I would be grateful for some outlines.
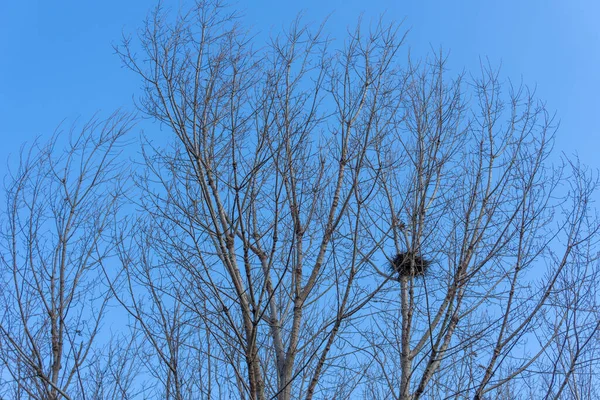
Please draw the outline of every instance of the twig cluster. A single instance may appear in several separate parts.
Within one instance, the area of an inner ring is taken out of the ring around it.
[[[432,262],[411,251],[398,253],[391,262],[391,267],[392,271],[398,273],[402,277],[424,276]]]

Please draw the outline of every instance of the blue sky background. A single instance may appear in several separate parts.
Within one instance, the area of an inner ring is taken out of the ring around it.
[[[328,31],[333,38],[344,39],[347,28],[354,26],[362,13],[364,21],[376,21],[383,12],[386,20],[404,20],[404,27],[410,30],[406,43],[417,56],[442,47],[449,54],[450,73],[478,72],[480,59],[488,57],[493,66],[502,66],[502,76],[536,87],[538,99],[546,100],[549,111],[555,111],[561,124],[555,149],[557,153],[578,154],[582,162],[595,169],[600,168],[600,0],[299,0],[288,2],[284,0],[239,0],[236,6],[244,16],[243,23],[261,33],[258,38],[277,32],[303,11],[307,22],[319,23],[329,15]],[[118,108],[133,111],[133,99],[142,83],[132,72],[122,67],[112,47],[120,42],[122,33],[134,33],[156,1],[137,0],[56,0],[0,0],[0,179],[6,175],[9,154],[14,167],[22,143],[38,137],[48,137],[63,120],[67,126],[78,118],[83,122],[95,114],[106,117]],[[151,136],[158,132],[158,126],[145,121],[138,126]],[[184,0],[165,0],[167,6],[178,8]]]
[[[276,33],[300,12],[304,11],[306,21],[318,23],[330,14],[328,29],[332,37],[343,39],[346,28],[354,25],[362,13],[365,21],[376,20],[382,12],[387,20],[404,20],[404,26],[410,29],[407,43],[414,54],[422,55],[441,46],[450,53],[449,65],[453,74],[463,70],[477,72],[480,57],[488,57],[494,66],[502,65],[502,76],[537,87],[537,94],[557,116],[561,123],[555,150],[571,155],[577,153],[583,162],[594,168],[600,168],[597,148],[600,143],[600,3],[596,0],[512,0],[498,1],[454,0],[362,0],[298,0],[291,2],[276,0],[240,0],[236,7],[244,14],[243,22],[264,34]],[[134,74],[122,67],[111,46],[119,43],[122,32],[133,33],[155,2],[142,0],[60,1],[3,0],[0,6],[0,177],[5,175],[8,155],[15,162],[22,142],[49,135],[61,121],[86,120],[96,112],[105,117],[118,107],[133,111],[132,99],[141,84]],[[150,136],[158,127],[146,122],[140,125]],[[181,0],[170,0],[165,5],[176,8],[185,2]]]

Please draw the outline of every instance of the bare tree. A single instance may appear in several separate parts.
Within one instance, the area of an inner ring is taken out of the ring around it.
[[[296,20],[287,31],[256,53],[231,14],[217,2],[200,2],[189,13],[170,20],[159,8],[151,15],[139,36],[143,55],[137,58],[129,40],[118,50],[125,64],[142,77],[146,94],[140,101],[141,110],[170,128],[178,140],[172,151],[147,149],[147,174],[141,178],[140,187],[147,188],[141,202],[149,217],[135,231],[142,235],[122,252],[130,289],[128,299],[121,299],[142,327],[170,378],[163,383],[165,393],[181,399],[202,392],[209,398],[215,395],[209,387],[199,388],[200,382],[208,380],[243,398],[259,399],[270,398],[323,397],[327,392],[347,397],[361,378],[353,369],[362,366],[344,353],[353,335],[346,321],[365,305],[376,287],[368,260],[382,244],[361,234],[362,226],[369,224],[365,210],[376,188],[379,172],[375,150],[385,126],[394,117],[394,102],[404,78],[393,61],[403,39],[397,28],[381,26],[366,35],[359,29],[353,32],[343,49],[332,51],[321,27],[311,31]],[[189,367],[190,353],[202,355],[193,369],[200,374],[194,380],[180,370]]]
[[[399,287],[380,300],[388,304],[364,335],[375,360],[372,377],[387,389],[372,392],[400,399],[437,398],[542,398],[546,390],[559,398],[564,386],[572,383],[579,352],[597,340],[598,331],[595,287],[598,220],[589,205],[598,182],[575,163],[557,168],[547,166],[555,127],[547,111],[525,87],[506,86],[508,94],[504,94],[496,71],[486,67],[465,86],[463,76],[455,80],[445,79],[445,59],[439,56],[421,65],[410,64],[407,88],[396,128],[378,150],[384,166],[380,186],[385,205],[375,217],[378,231],[389,229],[390,246],[396,253],[420,254],[432,261],[428,273],[398,274]],[[580,370],[595,363],[590,356]],[[568,364],[560,369],[558,359]],[[551,349],[560,354],[550,356]]]
[[[144,83],[139,109],[166,128],[168,142],[148,140],[142,146],[143,161],[136,174],[131,219],[118,219],[123,194],[116,145],[131,125],[130,117],[116,115],[101,123],[93,121],[72,138],[65,154],[58,153],[60,138],[26,153],[7,190],[2,263],[2,313],[0,321],[1,395],[18,398],[294,399],[518,399],[522,398],[591,399],[597,396],[599,327],[597,246],[599,221],[591,204],[598,178],[576,162],[552,157],[555,120],[526,86],[502,82],[497,71],[484,64],[479,74],[450,76],[443,52],[417,62],[403,51],[404,33],[398,25],[379,22],[367,29],[360,21],[341,44],[325,35],[325,26],[308,27],[298,19],[262,47],[239,25],[237,16],[217,0],[198,0],[190,10],[174,15],[157,6],[133,41],[128,39],[116,49],[122,60]],[[109,344],[98,333],[111,298],[130,319],[131,334]]]
[[[105,120],[92,119],[79,130],[74,125],[67,135],[58,130],[47,144],[34,143],[30,148],[22,151],[18,168],[7,180],[5,207],[2,219],[2,251],[0,259],[0,277],[2,284],[0,299],[0,361],[3,367],[0,377],[0,396],[15,399],[75,399],[94,398],[94,386],[100,385],[106,393],[115,380],[95,374],[105,361],[102,347],[110,343],[106,337],[98,337],[110,297],[107,286],[102,284],[99,266],[113,254],[114,247],[110,233],[122,203],[121,164],[118,160],[120,141],[133,124],[130,116],[116,113]],[[127,382],[118,382],[124,388]]]
[[[598,332],[594,274],[598,223],[590,204],[597,180],[574,163],[552,168],[548,161],[556,125],[542,103],[524,86],[502,85],[496,71],[484,65],[479,76],[448,79],[443,53],[418,63],[399,55],[404,38],[397,26],[378,23],[366,33],[359,23],[341,46],[328,39],[322,25],[313,29],[298,21],[257,51],[233,14],[218,1],[198,1],[189,12],[172,17],[159,7],[149,17],[135,42],[127,40],[117,50],[123,61],[145,83],[139,109],[173,132],[172,148],[146,146],[146,171],[140,178],[142,217],[120,248],[127,294],[119,297],[150,343],[151,365],[167,398],[219,398],[230,393],[246,399],[347,398],[363,393],[368,398],[517,398],[525,393],[558,397],[567,393],[594,393],[590,375]]]

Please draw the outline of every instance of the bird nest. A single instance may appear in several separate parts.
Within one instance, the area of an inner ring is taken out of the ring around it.
[[[400,277],[406,277],[423,276],[427,271],[431,263],[430,261],[412,252],[411,251],[398,253],[391,262],[391,268],[393,272],[398,273]]]

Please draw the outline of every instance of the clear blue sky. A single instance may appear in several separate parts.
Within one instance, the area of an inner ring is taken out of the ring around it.
[[[549,109],[555,111],[561,123],[556,150],[572,154],[577,152],[584,163],[600,169],[597,147],[600,143],[600,3],[596,0],[507,0],[503,1],[391,0],[298,0],[291,2],[276,0],[240,0],[236,6],[244,13],[244,23],[266,33],[275,32],[304,10],[306,21],[318,22],[330,14],[329,29],[333,37],[342,38],[347,26],[353,26],[360,14],[368,21],[386,12],[386,19],[405,20],[405,27],[412,29],[407,42],[418,55],[440,46],[449,51],[451,72],[478,69],[479,57],[489,57],[493,65],[502,65],[503,76],[537,86],[538,97],[546,101]],[[132,99],[141,84],[135,75],[122,68],[112,49],[112,43],[118,43],[122,32],[134,32],[154,2],[141,0],[61,1],[3,0],[0,6],[0,158],[0,175],[5,175],[6,156],[12,154],[13,161],[23,141],[50,134],[61,120],[86,119],[99,110],[105,116],[118,107],[132,109]],[[177,9],[183,0],[170,0],[164,3]],[[145,132],[155,128],[145,123]]]

